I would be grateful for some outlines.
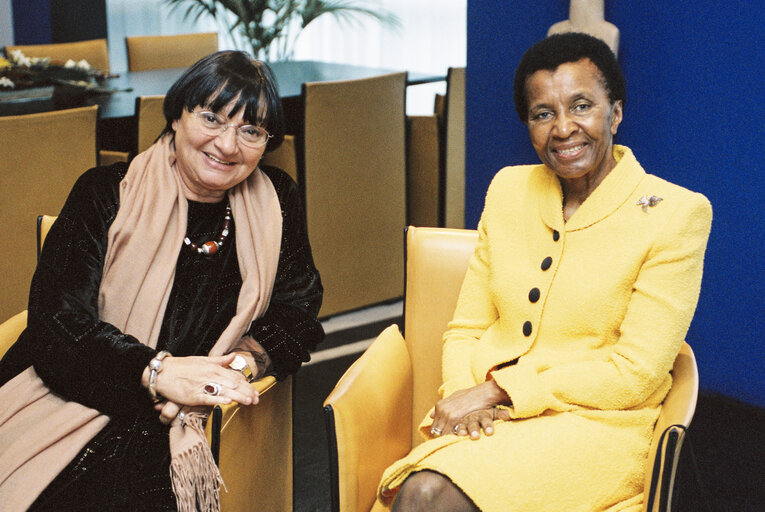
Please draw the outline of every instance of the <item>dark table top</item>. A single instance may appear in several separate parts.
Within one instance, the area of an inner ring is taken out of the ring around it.
[[[134,116],[135,100],[138,96],[163,95],[186,68],[173,68],[157,70],[126,72],[117,77],[108,80],[107,86],[121,90],[115,93],[92,96],[87,99],[87,105],[98,104],[100,108],[100,118],[105,119],[126,118]],[[269,63],[278,83],[279,93],[282,99],[295,98],[301,95],[302,84],[308,82],[344,80],[367,78],[395,72],[396,70],[314,61],[284,61]],[[447,77],[443,75],[409,72],[407,84],[412,85],[442,81]],[[125,92],[121,89],[132,89]]]

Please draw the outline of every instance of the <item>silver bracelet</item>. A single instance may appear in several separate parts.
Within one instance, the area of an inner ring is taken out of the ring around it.
[[[166,357],[172,355],[167,351],[163,350],[156,354],[156,356],[149,362],[148,367],[150,369],[150,373],[148,390],[152,398],[155,402],[159,401],[155,388],[156,381],[156,377],[163,367],[162,360]]]

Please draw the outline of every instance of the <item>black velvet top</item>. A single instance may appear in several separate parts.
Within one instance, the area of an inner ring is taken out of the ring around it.
[[[174,501],[169,486],[169,453],[166,427],[159,422],[146,389],[140,384],[142,372],[157,351],[167,349],[175,356],[206,355],[235,313],[237,298],[242,283],[236,253],[235,228],[217,254],[203,257],[184,246],[180,247],[174,280],[156,350],[143,345],[133,337],[98,319],[97,298],[107,246],[107,232],[119,209],[119,184],[128,169],[124,163],[89,170],[78,180],[58,218],[48,234],[33,280],[30,294],[28,326],[0,363],[0,386],[31,364],[49,388],[67,400],[76,401],[110,416],[111,421],[40,497],[32,509],[41,510],[76,502],[78,510],[128,507],[149,510],[173,509]],[[324,336],[317,318],[323,290],[312,257],[297,188],[293,180],[280,169],[265,167],[264,171],[271,180],[279,198],[283,219],[283,230],[277,274],[271,300],[266,312],[252,323],[248,333],[267,350],[279,379],[295,372]],[[219,203],[189,202],[187,236],[199,243],[218,237],[226,208],[226,200]]]

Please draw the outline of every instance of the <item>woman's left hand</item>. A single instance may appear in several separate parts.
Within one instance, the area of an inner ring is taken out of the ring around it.
[[[510,405],[511,401],[505,392],[492,379],[470,388],[457,391],[448,397],[438,401],[431,415],[433,422],[431,428],[431,433],[436,436],[453,432],[456,425],[463,424],[467,426],[468,416],[475,412],[469,419],[474,420],[485,416],[478,413],[494,414],[490,411],[497,405]],[[468,429],[470,433],[474,431]],[[478,424],[481,424],[479,419]]]
[[[472,439],[479,439],[482,428],[486,435],[492,435],[494,431],[494,421],[497,420],[507,421],[511,420],[509,411],[505,409],[494,407],[491,408],[474,411],[465,416],[453,428],[451,432],[459,436],[465,436],[469,434]]]

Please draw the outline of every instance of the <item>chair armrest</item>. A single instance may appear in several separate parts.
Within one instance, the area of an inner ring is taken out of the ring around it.
[[[384,470],[391,464],[408,453],[411,447],[412,399],[412,370],[408,351],[405,342],[396,325],[392,325],[383,331],[368,349],[346,372],[325,401],[325,415],[329,439],[332,510],[356,511],[369,510],[373,505],[378,484]]]
[[[220,432],[224,431],[237,414],[243,407],[235,401],[230,403],[217,406],[220,410],[221,417],[220,420]],[[260,395],[262,395],[272,388],[278,382],[274,376],[268,375],[251,383],[252,387],[257,390]],[[208,440],[211,444],[212,434],[212,421],[208,421],[206,428],[206,435]]]
[[[233,403],[215,407],[206,426],[206,436],[220,469],[226,488],[221,494],[221,510],[252,510],[254,506],[259,510],[292,510],[293,465],[292,448],[292,377],[278,383],[274,376],[267,376],[251,384],[260,394],[259,404],[247,406]]]

